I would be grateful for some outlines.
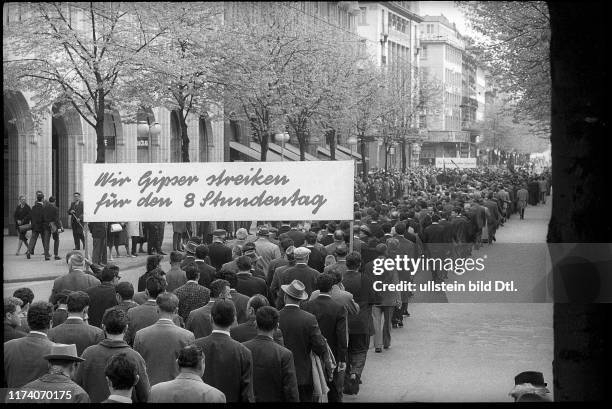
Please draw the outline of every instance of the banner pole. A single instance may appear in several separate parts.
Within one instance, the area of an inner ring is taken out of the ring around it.
[[[354,220],[351,220],[350,223],[350,249],[349,253],[352,253],[354,244],[353,245],[354,237]]]

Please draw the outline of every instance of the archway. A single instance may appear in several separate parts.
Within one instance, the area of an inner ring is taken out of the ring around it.
[[[171,111],[170,124],[170,150],[171,155],[170,162],[182,162],[181,147],[181,134],[180,121],[178,115],[180,114],[175,110]]]
[[[25,98],[20,92],[10,91],[3,92],[4,112],[4,197],[5,203],[3,215],[4,219],[4,225],[10,235],[17,235],[16,229],[14,224],[13,213],[18,203],[18,197],[21,193],[26,196],[26,200],[31,206],[32,192],[28,192],[26,169],[26,146],[28,139],[33,137],[34,127],[29,107]]]
[[[152,162],[152,147],[151,134],[143,135],[137,134],[137,163],[148,163]],[[137,124],[145,124],[149,126],[149,127],[156,122],[155,117],[153,111],[149,108],[141,108],[137,113]]]
[[[105,112],[104,125],[105,151],[105,163],[117,163],[117,144],[118,140],[122,135],[121,130],[120,115],[116,112]]]

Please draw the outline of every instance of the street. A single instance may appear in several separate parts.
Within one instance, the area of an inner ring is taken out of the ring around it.
[[[345,402],[426,402],[477,401],[511,402],[508,393],[514,385],[514,376],[523,371],[533,370],[542,372],[552,392],[553,328],[553,303],[502,303],[493,301],[500,293],[486,293],[479,299],[489,302],[467,303],[473,295],[462,293],[448,293],[448,303],[441,302],[439,294],[420,298],[420,302],[409,305],[410,317],[404,319],[404,327],[391,332],[391,348],[375,354],[373,346],[369,350],[358,396],[345,395]],[[541,269],[545,258],[544,247],[536,245],[544,243],[551,209],[551,200],[545,206],[527,207],[524,221],[515,216],[498,231],[496,243],[473,253],[476,258],[487,254],[487,280],[506,275],[513,278],[528,275],[530,271]],[[465,273],[457,280],[480,279],[479,272]],[[525,291],[524,298],[531,296],[531,291]]]

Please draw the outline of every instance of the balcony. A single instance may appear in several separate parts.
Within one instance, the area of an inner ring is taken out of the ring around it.
[[[421,43],[432,42],[445,42],[450,44],[462,50],[464,49],[464,43],[460,40],[452,36],[421,33],[420,38]]]

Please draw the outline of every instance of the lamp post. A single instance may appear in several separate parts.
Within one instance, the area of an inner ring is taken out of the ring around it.
[[[276,141],[281,143],[281,161],[284,161],[284,144],[289,141],[290,137],[288,133],[286,132],[281,132],[283,133],[279,133],[275,134],[275,139]]]
[[[152,150],[152,145],[151,141],[153,136],[158,137],[161,133],[161,127],[158,122],[153,122],[155,123],[149,125],[147,118],[147,122],[140,122],[137,127],[137,135],[138,139],[137,144],[139,146],[146,146],[148,150],[148,160],[151,164]],[[141,145],[146,144],[147,145]]]

